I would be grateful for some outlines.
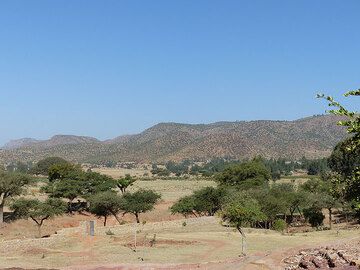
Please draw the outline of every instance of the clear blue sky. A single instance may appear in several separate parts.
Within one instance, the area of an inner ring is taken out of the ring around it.
[[[325,112],[325,102],[314,98],[317,92],[324,92],[338,97],[346,90],[360,88],[360,0],[337,1],[327,0],[290,1],[192,0],[163,1],[115,0],[70,0],[43,1],[39,0],[1,0],[0,5],[0,118],[1,125],[0,145],[10,139],[25,137],[46,138],[56,134],[72,134],[93,136],[102,139],[139,132],[148,127],[159,122],[207,123],[224,120],[281,119],[294,119]],[[359,108],[360,103],[358,99],[346,103],[353,108]]]

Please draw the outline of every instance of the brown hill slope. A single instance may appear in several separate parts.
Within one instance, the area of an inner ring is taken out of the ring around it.
[[[160,123],[136,135],[130,135],[107,141],[101,142],[93,138],[71,136],[71,138],[62,136],[60,141],[55,139],[60,136],[55,136],[47,141],[38,142],[15,149],[0,151],[0,160],[6,161],[15,160],[37,160],[46,156],[60,156],[70,160],[81,162],[99,162],[108,160],[149,162],[186,159],[184,158],[205,159],[216,157],[248,158],[258,154],[267,157],[282,157],[294,159],[304,156],[311,158],[328,156],[335,145],[347,135],[344,128],[336,126],[337,117],[328,115],[309,117],[294,121],[256,121],[222,122],[210,124],[196,124]],[[49,143],[52,139],[55,143]]]

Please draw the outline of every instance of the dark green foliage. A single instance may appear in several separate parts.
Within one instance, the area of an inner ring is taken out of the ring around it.
[[[196,206],[195,199],[196,198],[192,195],[188,196],[186,196],[179,199],[176,203],[172,205],[170,209],[172,213],[173,214],[174,214],[178,213],[183,215],[186,217],[190,215],[192,215],[197,216],[198,214],[195,210]]]
[[[184,174],[188,174],[189,170],[190,161],[186,160],[178,164],[174,163],[176,162],[170,161],[165,164],[166,169],[170,172],[175,174],[176,176],[180,176]]]
[[[0,170],[0,224],[3,223],[3,210],[6,200],[12,197],[14,197],[20,195],[24,192],[24,187],[32,182],[32,178],[28,175],[24,174],[9,172],[4,171]]]
[[[14,202],[10,207],[13,212],[14,210],[14,216],[17,218],[31,218],[35,222],[38,227],[38,237],[41,237],[41,227],[44,221],[59,215],[62,215],[66,210],[66,204],[62,201],[60,199],[56,199],[50,198],[43,202],[37,199],[30,199],[20,198]]]
[[[338,173],[344,177],[344,178],[348,178],[352,176],[355,170],[360,164],[360,147],[355,148],[353,152],[348,150],[352,139],[348,139],[339,143],[335,148],[328,160],[329,167],[334,171]]]
[[[304,215],[307,220],[308,220],[312,227],[318,227],[322,225],[325,218],[324,214],[322,213],[321,208],[317,207],[312,207],[310,208],[304,209]]]
[[[118,218],[118,214],[121,210],[121,206],[123,205],[123,201],[122,197],[121,197],[114,192],[108,191],[105,192],[101,192],[96,194],[89,197],[90,208],[90,212],[94,214],[98,217],[104,217],[104,226],[106,226],[106,224],[108,216],[112,215],[116,218],[120,225],[122,221]]]
[[[140,213],[143,213],[149,211],[153,209],[155,205],[161,197],[160,194],[157,193],[151,190],[145,190],[141,189],[133,193],[125,193],[123,196],[123,202],[121,208],[124,213],[130,213],[134,215],[136,219],[137,223],[140,223],[139,216]]]
[[[212,216],[221,209],[222,202],[225,196],[225,191],[224,189],[209,187],[207,187],[200,190],[195,191],[193,195],[187,196],[182,198],[171,207],[172,214],[179,213],[185,216],[192,214],[196,216],[207,215]]]
[[[328,169],[327,163],[327,159],[319,159],[317,160],[313,160],[308,163],[307,166],[308,175],[318,175],[327,171]]]
[[[194,211],[200,214],[204,214],[206,215],[213,216],[217,211],[221,209],[221,204],[225,195],[225,190],[221,188],[207,187],[206,187],[202,189],[194,192],[194,198],[195,206]]]
[[[47,175],[48,175],[49,171],[49,168],[54,165],[65,164],[69,164],[69,162],[62,158],[58,157],[49,157],[39,161],[31,170],[31,173],[38,175],[38,174]]]
[[[108,191],[116,187],[116,184],[113,178],[110,177],[99,173],[93,172],[83,172],[81,175],[80,179],[83,183],[83,192],[85,197],[101,192]]]
[[[76,179],[64,179],[52,182],[42,188],[42,191],[49,194],[51,198],[64,198],[68,200],[68,210],[70,213],[73,211],[72,207],[72,203],[75,198],[80,197],[83,195],[83,183],[80,181]]]
[[[170,171],[166,170],[168,169],[159,168],[156,164],[152,164],[152,168],[151,172],[153,175],[164,176],[168,176],[170,175]]]
[[[208,177],[212,176],[217,173],[221,172],[228,166],[241,163],[237,160],[230,160],[223,158],[214,158],[207,162],[201,166],[197,165],[196,164],[192,166],[190,170],[190,174],[197,175],[195,174],[200,174],[206,177]]]
[[[116,187],[116,182],[110,177],[94,172],[85,172],[76,166],[69,164],[62,165],[55,165],[49,170],[58,176],[53,178],[48,184],[49,185],[43,187],[42,191],[48,193],[50,197],[57,198],[65,198],[69,200],[69,210],[71,213],[71,203],[74,199],[78,197],[87,198],[90,196],[100,192],[110,191]]]
[[[82,171],[80,166],[69,163],[59,163],[61,164],[57,164],[51,165],[48,169],[48,177],[49,181],[53,181],[68,178],[76,178]]]
[[[216,178],[220,185],[225,186],[230,186],[245,190],[247,189],[266,186],[271,176],[269,171],[262,162],[255,160],[249,162],[245,162],[237,165],[232,165],[224,169],[225,170],[218,174]]]

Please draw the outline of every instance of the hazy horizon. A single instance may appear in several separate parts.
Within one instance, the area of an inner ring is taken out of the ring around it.
[[[299,2],[279,1],[155,1],[138,3],[131,1],[25,1],[0,2],[0,34],[2,38],[0,45],[0,121],[4,127],[0,135],[0,146],[12,139],[27,138],[47,139],[56,134],[86,135],[103,140],[126,134],[135,134],[159,122],[198,123],[210,123],[222,121],[263,120],[293,120],[313,115],[323,114],[328,108],[325,102],[314,97],[320,92],[332,95],[351,109],[358,109],[360,103],[340,97],[345,91],[359,88],[360,83],[358,63],[360,59],[358,19],[359,1],[347,1],[346,5],[337,1],[303,1]]]

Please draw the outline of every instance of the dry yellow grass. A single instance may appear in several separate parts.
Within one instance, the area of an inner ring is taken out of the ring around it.
[[[193,263],[215,261],[229,261],[237,258],[241,252],[241,239],[239,233],[231,228],[221,226],[218,219],[211,217],[156,223],[150,223],[136,227],[132,224],[105,228],[100,225],[96,229],[96,236],[92,238],[84,235],[77,229],[70,229],[60,232],[57,236],[45,239],[4,242],[0,242],[0,267],[20,267],[33,268],[40,267],[53,268],[70,267],[77,270],[76,266],[85,265],[92,267],[100,265],[121,265],[125,263]],[[358,231],[342,231],[338,234],[334,231],[329,231],[302,233],[294,235],[282,235],[273,231],[253,229],[246,229],[249,258],[264,258],[268,255],[279,253],[289,249],[326,244],[330,242],[355,238],[360,236]],[[134,234],[137,229],[137,249],[134,253]],[[152,248],[149,243],[154,237],[157,234]],[[105,235],[109,229],[114,235]],[[280,258],[274,255],[274,259],[280,263]],[[186,226],[182,225],[183,221],[187,222]]]

